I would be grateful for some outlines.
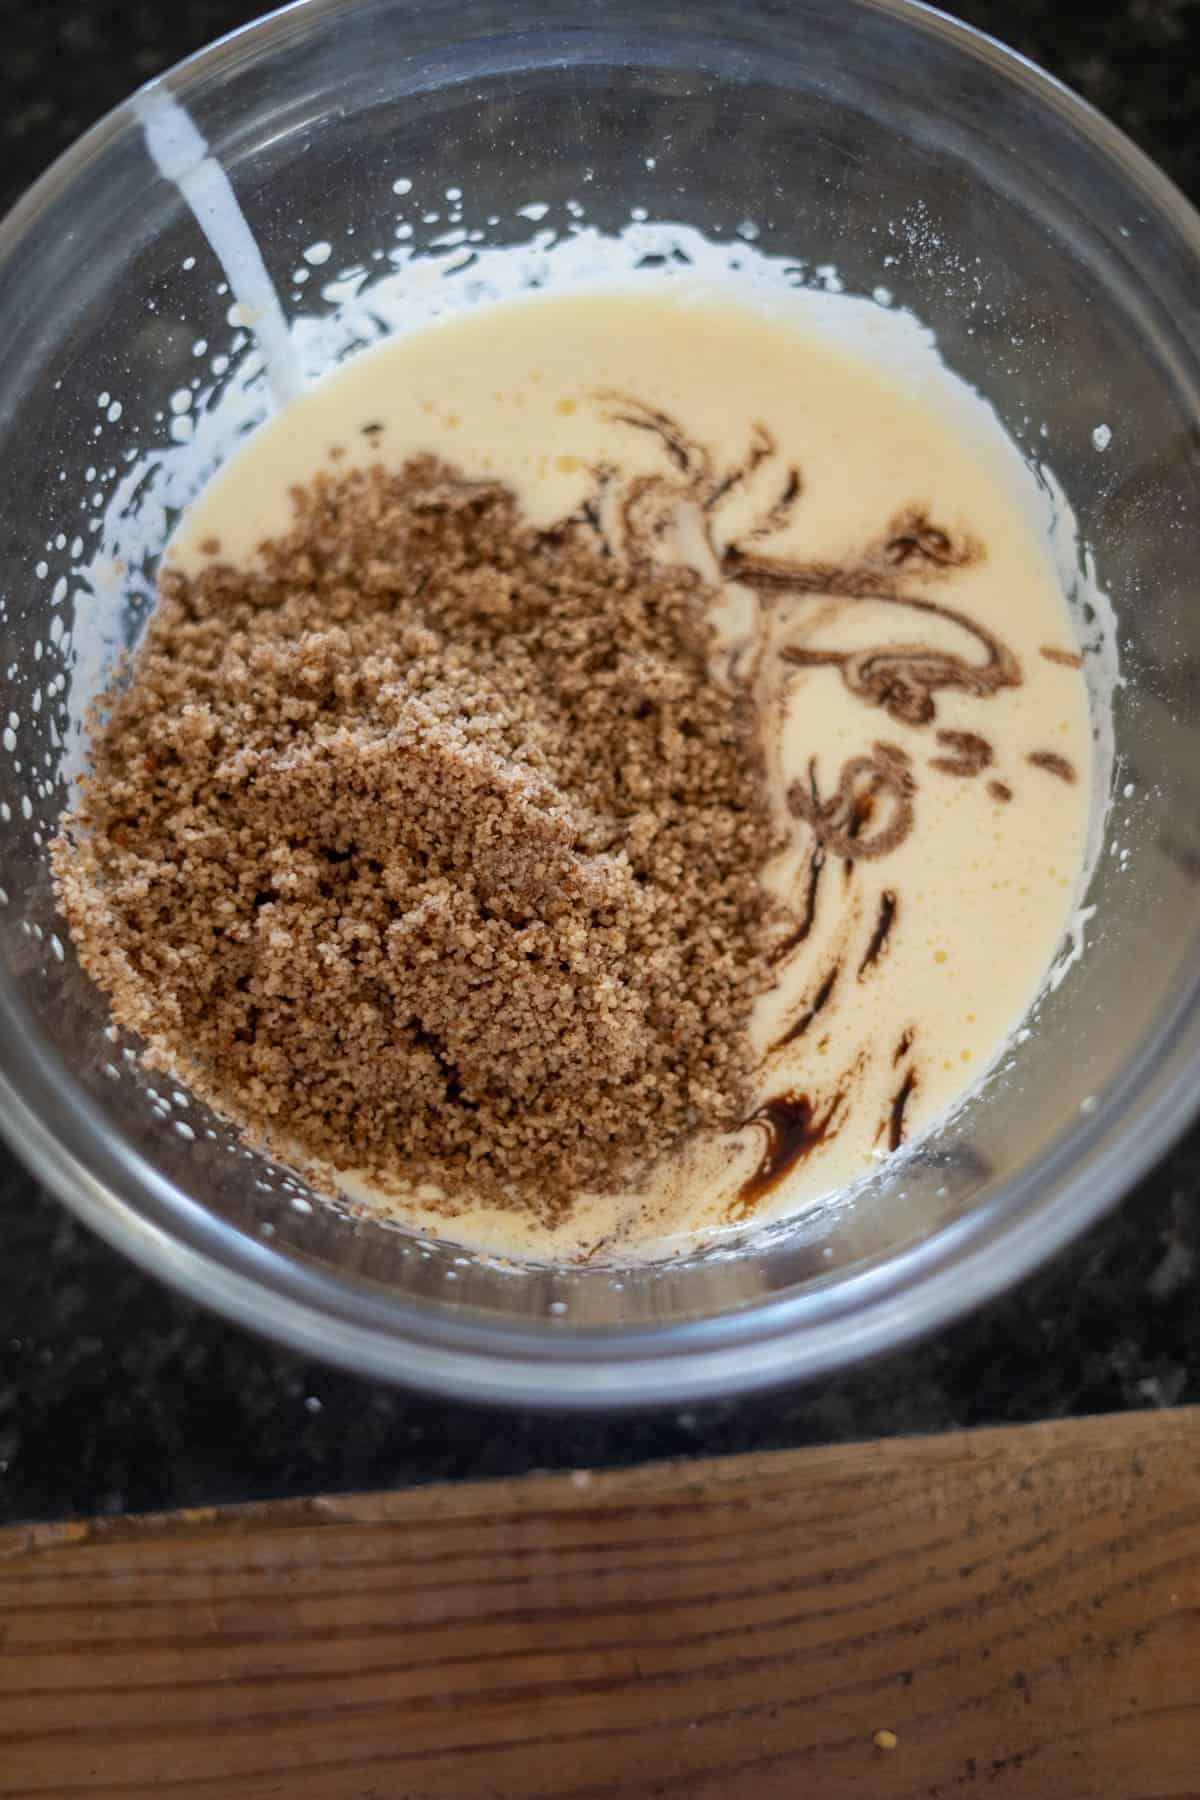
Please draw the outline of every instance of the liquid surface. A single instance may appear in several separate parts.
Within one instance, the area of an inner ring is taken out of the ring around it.
[[[433,1196],[406,1191],[402,1169],[386,1195],[340,1180],[346,1195],[388,1207],[423,1230],[500,1254],[566,1259],[680,1249],[789,1212],[857,1180],[918,1135],[983,1075],[1030,1006],[1064,937],[1083,870],[1092,777],[1087,697],[1067,608],[1021,458],[980,403],[928,361],[907,373],[829,329],[829,303],[814,320],[797,294],[794,310],[656,283],[513,299],[430,326],[357,357],[257,431],[188,510],[167,555],[195,569],[219,542],[222,561],[243,561],[289,521],[289,490],[320,467],[434,452],[467,472],[510,483],[533,524],[549,525],[583,509],[615,552],[688,562],[721,588],[713,678],[742,685],[761,710],[772,794],[786,846],[765,875],[792,913],[787,945],[753,1024],[761,1065],[758,1104],[741,1133],[694,1143],[659,1167],[646,1192],[586,1197],[558,1228],[478,1205],[448,1217]]]

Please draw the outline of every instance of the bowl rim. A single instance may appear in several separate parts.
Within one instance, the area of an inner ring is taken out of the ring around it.
[[[0,979],[0,1027],[23,1048],[18,1073],[0,1071],[0,1133],[52,1193],[121,1254],[243,1328],[357,1374],[471,1402],[591,1410],[692,1402],[817,1378],[902,1347],[955,1319],[1028,1274],[1114,1205],[1185,1128],[1200,1107],[1200,972],[1148,1034],[1094,1116],[1066,1128],[1043,1155],[998,1195],[893,1257],[851,1273],[825,1292],[775,1296],[712,1318],[633,1328],[589,1328],[547,1316],[533,1326],[488,1319],[409,1297],[374,1301],[342,1277],[310,1269],[219,1220],[168,1182],[132,1145],[119,1139],[66,1065],[29,1040],[4,970]],[[1044,104],[1109,158],[1150,209],[1171,222],[1200,260],[1200,215],[1156,165],[1098,111],[1017,51],[917,0],[825,0],[883,15],[920,34],[942,38]],[[291,0],[290,4],[227,33],[138,89],[182,96],[252,50],[303,33],[311,21],[351,10],[358,0]],[[14,253],[23,235],[115,137],[137,127],[129,96],[58,157],[0,222],[0,259]],[[1114,1129],[1136,1100],[1140,1110],[1136,1134]],[[1056,1189],[1047,1203],[1036,1198],[1046,1184]]]

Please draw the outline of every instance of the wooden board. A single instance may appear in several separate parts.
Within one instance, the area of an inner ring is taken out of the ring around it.
[[[938,1797],[1200,1796],[1200,1412],[1190,1410],[693,1463],[0,1532],[0,1795],[151,1800],[509,1800],[690,1795],[710,1800]]]

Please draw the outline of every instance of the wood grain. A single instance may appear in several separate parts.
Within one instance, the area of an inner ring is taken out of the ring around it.
[[[564,1476],[0,1532],[0,1793],[8,1800],[113,1796],[121,1800],[519,1800],[689,1795],[709,1800],[927,1797],[1200,1797],[1200,1411],[1186,1410],[569,1477]]]

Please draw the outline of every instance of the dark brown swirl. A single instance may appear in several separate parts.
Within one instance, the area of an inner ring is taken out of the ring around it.
[[[777,445],[771,433],[761,424],[752,425],[749,449],[743,460],[709,482],[707,489],[700,499],[704,512],[712,512],[735,490],[750,480],[760,466],[777,453]],[[780,520],[785,518],[800,490],[799,472],[793,469],[789,473],[789,480],[784,492],[776,506],[786,508]]]
[[[808,1096],[801,1094],[786,1094],[770,1098],[746,1121],[746,1125],[761,1128],[765,1139],[763,1153],[756,1169],[743,1184],[727,1209],[728,1222],[739,1222],[751,1216],[760,1200],[812,1151],[835,1136],[840,1125],[845,1096],[839,1091],[818,1114]]]
[[[712,480],[713,462],[711,449],[691,438],[669,414],[632,396],[613,390],[601,390],[595,397],[607,405],[606,417],[612,421],[649,433],[658,439],[672,465],[684,478],[689,487]]]
[[[781,529],[789,522],[796,502],[803,493],[803,478],[799,469],[793,465],[788,469],[784,485],[777,499],[760,516],[748,533],[750,540],[756,540],[768,536]]]
[[[1064,756],[1057,752],[1044,750],[1038,750],[1029,754],[1027,760],[1030,765],[1053,775],[1069,784],[1074,784],[1078,778],[1073,764]]]
[[[895,568],[915,564],[929,571],[959,569],[981,560],[982,548],[972,537],[964,536],[956,540],[946,530],[932,522],[924,508],[913,507],[896,517],[882,546],[882,559]]]
[[[816,649],[801,645],[784,646],[780,654],[785,661],[801,667],[837,667],[848,690],[869,705],[880,707],[898,722],[918,726],[930,722],[936,715],[935,693],[951,688],[984,699],[1002,688],[1020,685],[1023,676],[1017,659],[998,638],[959,610],[916,596],[888,596],[866,593],[854,596],[859,599],[887,599],[893,607],[940,618],[959,627],[982,647],[985,655],[978,663],[956,653],[925,644],[888,643],[857,650]]]
[[[932,520],[925,508],[913,506],[895,517],[881,537],[841,563],[769,557],[733,542],[720,559],[723,575],[753,588],[765,602],[787,596],[819,595],[884,604],[942,620],[960,630],[983,652],[974,656],[924,644],[886,643],[858,650],[812,649],[804,645],[785,646],[781,657],[797,666],[837,666],[848,689],[869,704],[883,708],[899,722],[921,726],[936,715],[935,693],[951,687],[981,698],[1022,682],[1019,660],[995,634],[959,610],[907,590],[914,574],[937,580],[982,561],[983,547],[968,533],[955,537]]]
[[[947,774],[973,778],[993,763],[994,753],[988,740],[973,732],[940,729],[936,734],[937,742],[945,747],[950,754],[930,758],[929,766]]]
[[[906,1072],[900,1086],[893,1097],[888,1116],[885,1122],[889,1150],[896,1151],[903,1141],[906,1109],[912,1094],[917,1085],[917,1074],[911,1066]]]
[[[885,856],[907,838],[913,826],[915,785],[908,754],[898,746],[876,742],[870,753],[850,759],[844,766],[837,787],[828,800],[821,800],[816,773],[816,758],[810,759],[808,785],[796,781],[788,787],[787,802],[793,815],[807,821],[823,850],[851,861]],[[865,798],[871,800],[873,816],[880,798],[891,803],[881,824],[864,832],[860,827]]]
[[[881,894],[876,923],[866,949],[858,967],[858,979],[862,981],[869,970],[886,951],[898,909],[898,897],[892,889],[885,889]]]
[[[807,868],[803,909],[786,936],[771,949],[770,958],[773,963],[782,962],[807,940],[815,923],[820,882],[825,860],[824,852],[819,844],[814,844],[809,857]]]
[[[1082,658],[1079,653],[1052,646],[1041,646],[1040,651],[1041,656],[1047,660],[1058,665],[1074,669],[1082,668]]]
[[[810,1003],[800,1014],[794,1024],[770,1047],[773,1053],[796,1041],[807,1033],[814,1021],[818,1017],[830,1000],[840,972],[840,963],[835,963],[821,981]]]

